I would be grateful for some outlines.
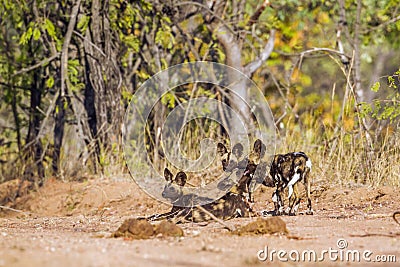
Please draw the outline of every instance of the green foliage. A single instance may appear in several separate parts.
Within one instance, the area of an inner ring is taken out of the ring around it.
[[[339,139],[337,129],[340,129],[342,146],[359,145],[354,137],[358,129],[358,114],[354,110],[354,100],[351,95],[344,101],[343,97],[347,82],[352,83],[341,71],[345,68],[337,56],[327,53],[303,53],[316,47],[336,50],[336,32],[340,15],[338,1],[326,0],[298,1],[294,0],[272,1],[255,22],[249,21],[264,1],[221,1],[223,8],[219,14],[216,6],[211,12],[182,1],[139,0],[135,1],[115,0],[101,2],[113,33],[108,43],[97,43],[88,36],[91,53],[85,50],[83,36],[92,28],[91,0],[82,2],[68,52],[68,97],[76,97],[75,103],[83,104],[85,83],[92,79],[93,73],[85,73],[86,58],[98,60],[100,81],[122,87],[120,103],[125,104],[144,81],[160,70],[179,63],[200,60],[226,63],[227,55],[225,47],[219,42],[213,25],[226,26],[240,45],[241,62],[244,67],[258,58],[270,36],[270,29],[277,29],[274,50],[270,57],[251,77],[264,92],[276,117],[281,119],[282,133],[308,143],[293,143],[299,146],[317,146],[323,143],[329,148],[331,140]],[[22,1],[0,0],[0,99],[0,113],[7,123],[7,127],[0,123],[0,139],[4,139],[12,145],[0,147],[0,151],[17,159],[16,152],[17,122],[20,126],[23,146],[32,114],[29,105],[32,88],[39,84],[42,100],[39,110],[44,114],[51,105],[54,94],[60,87],[60,59],[31,68],[62,49],[73,1]],[[362,45],[361,50],[363,83],[367,84],[379,56],[386,53],[392,55],[384,63],[383,72],[392,72],[393,62],[398,57],[400,22],[394,20],[399,14],[400,0],[363,0],[359,34],[355,32],[357,0],[345,0],[346,22],[347,28],[341,33],[345,51],[351,57],[355,37],[360,38]],[[374,83],[371,89],[376,99],[370,103],[362,103],[360,115],[380,121],[387,120],[392,123],[400,118],[399,71],[388,77],[387,81]],[[166,111],[193,97],[203,96],[220,99],[221,95],[206,85],[198,85],[195,90],[193,86],[185,86],[162,96],[161,103]],[[184,146],[188,152],[196,150],[200,138],[211,135],[218,127],[210,122],[192,121],[187,127]],[[100,166],[112,165],[106,151],[101,151]],[[103,70],[109,66],[115,73],[110,76]],[[109,62],[110,55],[117,55],[117,62]],[[245,4],[239,13],[235,6],[241,3]],[[71,110],[65,107],[69,117],[75,117]],[[110,151],[118,152],[114,144]],[[34,13],[33,2],[38,4]],[[149,133],[155,130],[149,126]],[[106,86],[103,90],[111,90]]]
[[[68,60],[68,79],[70,83],[72,91],[78,91],[86,86],[85,85],[82,81],[81,78],[81,76],[82,68],[78,59],[72,59]]]
[[[392,122],[399,118],[400,118],[400,92],[398,89],[398,85],[400,73],[400,69],[392,75],[387,78],[388,84],[388,88],[386,94],[385,98],[376,99],[371,103],[361,103],[361,115],[364,117],[370,116],[375,119],[380,120],[388,120]],[[380,88],[381,86],[380,82],[376,82],[372,87],[371,90],[376,93],[380,92]]]
[[[138,38],[136,36],[132,35],[127,35],[129,36],[123,36],[123,40],[126,45],[133,50],[131,51],[134,52],[136,53],[139,52],[140,48],[140,42]]]
[[[77,27],[80,32],[84,33],[87,29],[89,25],[90,19],[90,17],[86,15],[82,15],[77,24]]]
[[[161,23],[162,26],[156,34],[155,41],[156,43],[161,44],[164,48],[171,49],[175,43],[175,39],[173,35],[170,26],[166,23],[170,23],[170,20],[166,18],[164,18],[164,22]]]
[[[51,76],[46,80],[46,85],[48,88],[52,88],[54,85],[54,78],[55,77]]]
[[[378,92],[380,88],[380,84],[381,83],[377,82],[371,87],[371,90],[374,92]]]
[[[163,95],[161,99],[161,103],[164,105],[166,105],[170,108],[174,108],[175,106],[175,97],[173,93],[169,92],[167,92],[167,93]]]
[[[20,39],[19,43],[23,45],[25,45],[29,42],[31,38],[33,33],[33,29],[31,25],[26,32],[24,32],[20,38]]]

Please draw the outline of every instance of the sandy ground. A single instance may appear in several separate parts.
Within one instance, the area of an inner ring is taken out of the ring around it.
[[[148,215],[168,211],[171,207],[149,197],[130,180],[122,179],[87,179],[82,182],[63,182],[52,179],[48,180],[42,188],[23,197],[15,199],[12,207],[24,212],[1,211],[0,216],[0,266],[342,266],[368,264],[368,266],[400,266],[400,228],[391,217],[393,210],[400,210],[400,195],[397,188],[386,187],[372,188],[364,186],[340,188],[316,185],[312,193],[315,215],[282,216],[290,233],[286,235],[251,235],[239,236],[232,234],[217,222],[180,224],[184,231],[184,237],[165,237],[159,236],[144,240],[129,240],[122,238],[110,238],[111,234],[128,218]],[[255,209],[272,209],[271,196],[271,189],[263,188],[257,191]],[[236,228],[250,222],[255,218],[240,218],[226,222]]]

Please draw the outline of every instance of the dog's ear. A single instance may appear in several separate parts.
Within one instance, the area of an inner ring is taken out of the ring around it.
[[[217,151],[220,156],[222,156],[228,152],[227,148],[222,143],[218,143],[217,146]]]
[[[237,143],[237,145],[236,143],[232,149],[232,154],[238,159],[242,156],[243,152],[243,145],[239,143]]]
[[[164,170],[164,177],[166,181],[171,182],[172,182],[173,176],[173,174],[168,170],[170,169],[166,168]]]
[[[261,140],[259,139],[257,139],[254,144],[254,146],[253,151],[259,155],[261,154],[262,146],[263,145]]]
[[[185,172],[181,171],[179,172],[178,172],[176,176],[174,181],[175,181],[176,184],[180,186],[184,186],[186,182],[187,178],[187,176]]]

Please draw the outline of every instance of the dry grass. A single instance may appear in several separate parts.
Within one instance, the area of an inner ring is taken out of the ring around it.
[[[280,142],[279,153],[283,153],[293,151],[304,151],[311,157],[313,164],[313,177],[316,182],[324,181],[334,184],[346,185],[357,184],[364,184],[374,186],[384,185],[395,186],[400,186],[400,132],[383,133],[373,144],[373,149],[367,149],[367,143],[364,137],[357,133],[353,134],[341,132],[336,138],[328,139],[322,134],[315,130],[316,134],[311,138],[314,142],[310,142],[310,131],[305,131],[305,135],[287,134]]]

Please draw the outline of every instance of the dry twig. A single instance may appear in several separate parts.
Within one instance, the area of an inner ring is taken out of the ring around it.
[[[195,207],[199,209],[199,210],[203,212],[209,216],[214,220],[222,225],[230,231],[232,232],[236,230],[237,229],[233,226],[230,226],[223,221],[224,220],[219,219],[214,215],[213,214],[202,207],[198,205],[198,206]]]
[[[396,215],[400,215],[400,211],[397,211],[393,213],[393,219],[394,219],[396,223],[400,225],[400,223],[398,219],[397,220]]]
[[[20,210],[5,206],[0,205],[0,209],[8,210],[19,213],[24,213],[22,214],[28,215],[28,213],[24,211]]]

